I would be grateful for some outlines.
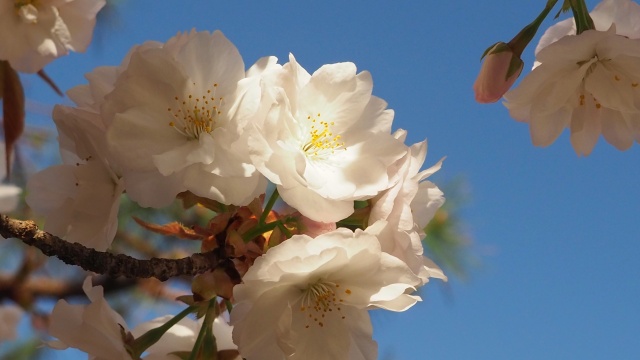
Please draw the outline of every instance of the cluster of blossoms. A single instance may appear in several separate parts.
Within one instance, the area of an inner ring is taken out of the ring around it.
[[[518,75],[505,77],[511,58],[521,55],[508,51],[494,54],[486,61],[476,84],[477,100],[497,101],[504,93],[505,105],[513,118],[519,121],[529,123],[532,142],[538,146],[547,146],[554,142],[565,128],[569,128],[571,144],[579,155],[590,155],[601,133],[605,140],[620,150],[626,150],[635,142],[640,141],[640,69],[637,65],[640,61],[640,5],[630,0],[604,0],[590,14],[594,27],[578,32],[575,19],[568,19],[551,26],[542,37],[536,49],[536,60],[533,71],[525,77],[516,89],[506,92],[513,83]]]
[[[422,172],[427,150],[426,142],[405,146],[406,131],[391,132],[393,113],[382,99],[372,95],[372,80],[369,72],[357,72],[354,63],[327,64],[310,74],[292,57],[282,66],[273,56],[260,59],[247,70],[237,48],[219,32],[192,32],[177,35],[165,43],[149,42],[133,48],[119,66],[98,68],[87,75],[88,83],[68,91],[76,107],[56,106],[52,115],[58,130],[62,164],[33,175],[27,186],[27,203],[46,219],[45,229],[55,235],[101,251],[109,248],[117,230],[117,215],[122,194],[144,207],[163,208],[178,198],[214,209],[217,215],[204,227],[163,226],[139,222],[148,228],[194,239],[202,239],[202,252],[224,249],[233,265],[194,278],[192,304],[220,297],[229,304],[234,344],[245,359],[376,359],[377,351],[367,310],[379,308],[403,312],[421,299],[412,293],[432,277],[447,280],[441,270],[423,255],[424,228],[444,201],[443,193],[426,179],[441,167],[441,162]],[[111,346],[110,359],[130,357],[126,334],[136,337],[105,303],[100,289],[84,285],[93,304],[78,309],[60,301],[51,319],[52,334],[60,339],[53,347],[74,346],[102,359]],[[82,339],[70,337],[61,321],[74,318],[74,326],[92,329]],[[147,350],[148,358],[163,358],[173,351],[184,351],[166,344]],[[206,315],[202,328],[210,328]]]

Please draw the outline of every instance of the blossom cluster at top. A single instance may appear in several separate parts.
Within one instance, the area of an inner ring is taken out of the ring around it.
[[[601,133],[605,140],[620,150],[626,150],[635,142],[640,142],[640,53],[640,5],[632,0],[603,0],[590,14],[594,27],[577,33],[576,21],[572,19],[561,21],[547,29],[536,48],[536,60],[533,71],[525,77],[516,88],[507,92],[520,73],[522,62],[519,57],[524,47],[517,35],[509,45],[505,44],[499,49],[490,50],[475,86],[477,100],[481,102],[493,102],[499,100],[504,93],[504,104],[512,117],[518,121],[529,123],[533,144],[537,146],[548,146],[556,140],[565,128],[570,128],[570,142],[578,155],[590,155]],[[514,51],[514,47],[520,48],[519,52]]]
[[[441,270],[423,255],[422,241],[425,226],[444,201],[443,192],[426,179],[441,167],[440,162],[425,171],[426,141],[405,146],[406,131],[391,131],[394,114],[384,100],[372,95],[372,77],[367,71],[358,73],[353,63],[326,64],[310,75],[291,54],[283,66],[273,57],[264,57],[246,69],[239,51],[220,31],[181,33],[164,43],[148,42],[133,48],[119,66],[97,68],[87,75],[88,84],[73,88],[67,93],[76,106],[56,106],[52,115],[58,130],[62,163],[34,175],[27,185],[27,203],[46,219],[45,230],[70,241],[100,250],[109,248],[117,229],[117,214],[122,193],[144,207],[163,208],[183,195],[230,206],[244,222],[236,228],[224,227],[228,242],[235,250],[235,265],[243,280],[226,296],[235,304],[231,315],[234,342],[245,359],[375,359],[378,355],[367,310],[379,308],[402,312],[420,299],[411,293],[434,277],[447,280]],[[284,204],[282,210],[255,214],[260,220],[243,215],[261,206],[269,183]],[[212,223],[230,224],[230,217],[220,214]],[[345,219],[359,220],[359,226],[345,227]],[[203,252],[210,246],[203,242]]]

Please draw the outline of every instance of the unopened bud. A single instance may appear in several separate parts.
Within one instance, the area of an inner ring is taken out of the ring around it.
[[[508,91],[520,74],[523,68],[523,62],[505,42],[499,42],[485,52],[484,59],[480,72],[473,87],[476,101],[480,103],[492,103],[497,101]]]

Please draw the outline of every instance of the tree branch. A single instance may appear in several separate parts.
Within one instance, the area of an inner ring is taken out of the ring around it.
[[[0,235],[6,238],[18,238],[26,244],[38,248],[47,256],[56,256],[66,264],[79,266],[86,270],[101,274],[107,274],[114,277],[122,276],[130,278],[148,278],[153,277],[163,281],[173,277],[186,275],[191,276],[209,271],[219,267],[227,269],[234,266],[231,261],[214,250],[206,253],[197,253],[185,258],[178,259],[152,258],[148,260],[137,259],[121,254],[114,254],[106,252],[97,251],[77,243],[70,243],[44,231],[39,230],[33,221],[23,221],[10,218],[5,215],[0,215]]]

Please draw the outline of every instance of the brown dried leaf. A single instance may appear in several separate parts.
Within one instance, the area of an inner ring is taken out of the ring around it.
[[[10,160],[14,146],[24,130],[25,106],[24,91],[19,76],[15,70],[13,70],[7,61],[0,61],[0,70],[2,83],[0,86],[2,89],[3,113],[3,123],[5,143],[5,151],[7,172],[7,176],[10,176],[10,172],[11,164]]]
[[[139,225],[148,230],[162,235],[173,236],[183,239],[198,240],[202,240],[202,235],[196,233],[196,232],[189,228],[184,227],[183,225],[177,222],[172,222],[164,225],[160,225],[146,222],[134,216],[133,218]]]

